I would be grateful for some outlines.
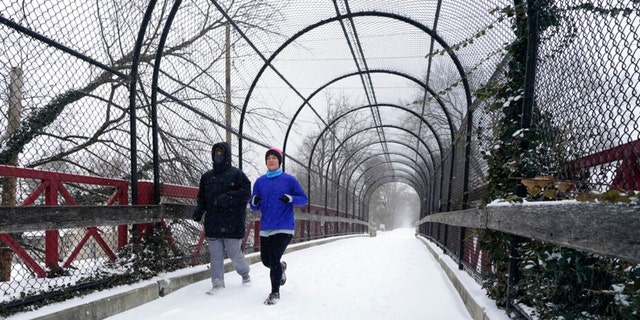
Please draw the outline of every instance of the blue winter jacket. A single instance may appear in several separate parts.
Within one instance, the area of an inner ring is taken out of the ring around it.
[[[306,194],[296,178],[289,174],[283,172],[275,177],[269,178],[265,175],[261,176],[255,181],[253,189],[252,199],[257,196],[261,198],[260,202],[257,206],[250,200],[250,207],[254,210],[261,210],[260,231],[279,230],[295,230],[295,223],[293,207],[307,205],[308,198]],[[292,202],[287,204],[278,199],[285,194],[292,196]]]

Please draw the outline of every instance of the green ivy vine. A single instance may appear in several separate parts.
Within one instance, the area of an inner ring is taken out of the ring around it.
[[[535,241],[518,239],[516,249],[520,257],[515,285],[508,289],[508,272],[511,235],[489,230],[478,230],[481,249],[487,253],[492,265],[489,273],[485,274],[483,286],[500,307],[507,307],[507,290],[516,304],[522,304],[534,310],[532,315],[541,319],[623,319],[640,317],[640,266],[615,259]],[[528,26],[527,21],[528,7],[526,2],[515,0],[512,6],[491,11],[511,19],[515,40],[506,47],[510,59],[501,80],[485,84],[476,93],[478,100],[486,104],[486,112],[499,115],[490,127],[476,132],[484,151],[483,158],[488,166],[488,184],[483,197],[483,206],[496,199],[540,201],[558,200],[568,193],[567,183],[557,183],[571,178],[568,174],[566,159],[571,159],[564,148],[563,129],[553,125],[552,115],[544,113],[534,105],[533,124],[523,130],[522,121],[526,63]],[[555,6],[555,0],[537,1],[539,8],[539,33],[560,27],[566,13]],[[587,3],[569,8],[569,10],[586,10],[603,15],[630,14],[628,9],[604,9]],[[551,177],[553,183],[541,185],[532,182],[541,177]],[[626,199],[618,193],[602,195],[606,198]],[[567,32],[565,44],[570,43],[575,33]]]

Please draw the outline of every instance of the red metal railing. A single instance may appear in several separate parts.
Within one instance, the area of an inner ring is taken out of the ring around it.
[[[33,205],[40,196],[44,194],[44,205],[51,206],[59,205],[58,200],[59,195],[63,198],[67,205],[77,205],[76,201],[66,188],[65,183],[75,183],[115,187],[114,191],[107,201],[105,205],[126,205],[128,201],[128,181],[124,180],[103,178],[90,176],[69,174],[57,172],[0,165],[0,176],[40,180],[39,184],[25,199],[20,205],[25,206]],[[51,273],[59,272],[62,268],[58,265],[59,257],[59,230],[45,230],[45,265],[44,269],[10,234],[0,234],[0,239],[35,273],[40,277],[44,277],[48,274],[45,268]],[[99,230],[95,227],[89,227],[80,241],[75,247],[71,254],[63,264],[63,267],[68,267],[75,258],[80,250],[90,238],[94,239],[111,260],[115,261],[115,255],[101,236]],[[119,236],[119,247],[126,244],[127,225],[118,226]]]
[[[104,178],[82,175],[69,174],[44,170],[39,170],[0,165],[0,177],[10,177],[40,180],[34,190],[25,197],[20,206],[27,206],[38,205],[37,200],[44,195],[44,205],[50,206],[78,204],[67,188],[65,184],[84,184],[113,187],[115,189],[104,205],[128,205],[129,182],[125,180]],[[66,260],[59,266],[59,257],[60,238],[58,230],[45,230],[45,250],[44,267],[10,234],[0,234],[0,240],[11,250],[39,277],[44,277],[61,273],[70,266],[90,240],[94,240],[111,262],[116,260],[116,255],[102,236],[102,231],[98,226],[86,227],[84,234],[76,244]],[[334,235],[358,232],[359,228],[354,223],[336,222],[324,222],[320,219],[298,219],[295,235],[292,242],[297,242]],[[161,197],[170,198],[197,199],[198,188],[167,184],[161,184]],[[153,182],[142,181],[138,183],[138,197],[140,205],[153,204],[154,194]],[[243,247],[247,242],[253,233],[253,248],[256,252],[259,248],[259,235],[260,223],[258,218],[249,219],[246,233],[243,240]],[[124,247],[128,242],[128,225],[117,225],[117,249]],[[147,223],[136,224],[137,238],[138,242],[159,224]],[[192,254],[191,264],[195,264],[206,239],[202,229]],[[312,212],[318,217],[325,216],[339,216],[338,211],[329,209],[326,213],[323,206],[310,206]],[[169,231],[166,239],[176,256],[182,255],[172,235]],[[158,225],[170,231],[164,220]],[[64,200],[64,204],[59,204],[59,196]],[[307,211],[305,207],[300,208],[302,212]]]
[[[569,163],[571,173],[576,173],[587,169],[617,161],[621,161],[616,170],[615,176],[611,184],[612,187],[622,190],[640,190],[640,140],[636,140],[631,142],[596,153],[574,160]]]

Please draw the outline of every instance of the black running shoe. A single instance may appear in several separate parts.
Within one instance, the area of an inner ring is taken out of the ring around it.
[[[279,301],[280,297],[279,293],[270,293],[266,300],[264,302],[265,305],[273,305],[277,303]]]

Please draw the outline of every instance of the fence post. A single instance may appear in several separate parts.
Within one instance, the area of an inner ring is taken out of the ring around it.
[[[161,195],[155,195],[156,188],[153,182],[143,181],[138,182],[138,204],[142,204],[146,205],[153,204],[155,197],[159,197]],[[132,225],[132,233],[135,233],[132,238],[136,239],[136,244],[140,241],[142,237],[145,233],[151,233],[154,227],[152,223],[141,223]]]
[[[458,267],[459,271],[464,269],[465,251],[465,246],[466,228],[464,227],[460,227],[459,249],[459,255],[458,259],[459,259]]]
[[[533,110],[535,102],[535,87],[538,44],[538,1],[534,0],[527,0],[527,48],[524,89],[522,111],[522,129],[526,129],[530,128],[533,120]],[[523,239],[517,236],[512,236],[510,241],[508,279],[506,297],[506,306],[508,311],[513,309],[512,302],[514,298],[514,286],[518,283],[519,277],[518,262],[520,258],[517,248]],[[526,188],[520,181],[516,187],[516,195],[523,197],[527,195]],[[530,148],[529,141],[523,139],[520,147],[523,152]]]
[[[49,272],[55,273],[61,270],[58,264],[59,256],[59,234],[58,230],[45,230],[45,266],[49,268]],[[49,206],[54,206],[58,205],[58,186],[61,182],[56,179],[52,179],[46,182],[45,193],[45,204]]]
[[[128,241],[128,225],[117,225],[118,243],[118,250],[122,249],[126,245]],[[127,183],[126,185],[118,187],[118,201],[117,199],[119,205],[129,205],[128,194],[129,185]]]

